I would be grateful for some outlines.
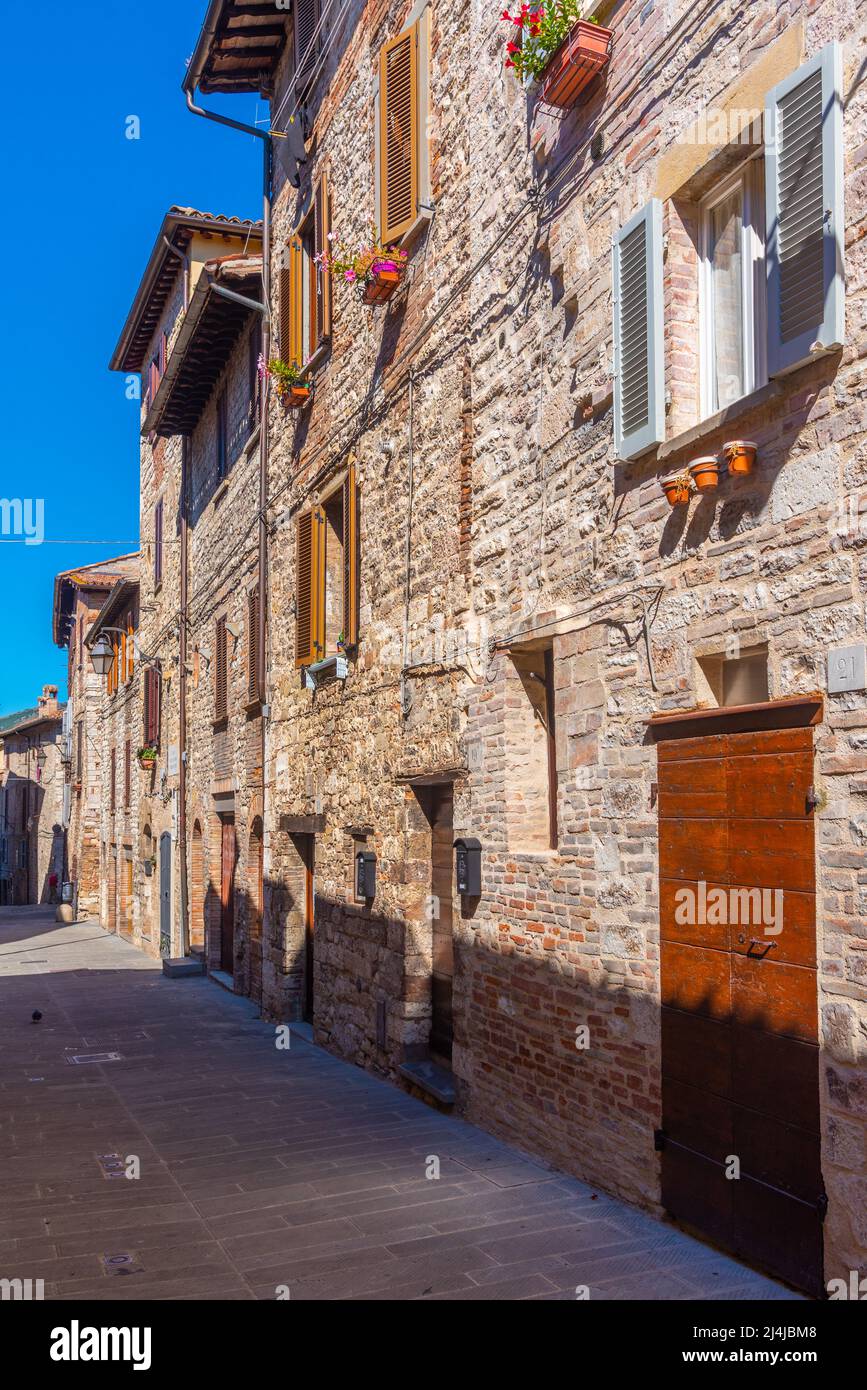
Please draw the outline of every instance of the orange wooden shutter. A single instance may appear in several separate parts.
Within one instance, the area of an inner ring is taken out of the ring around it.
[[[417,23],[385,45],[380,54],[380,212],[381,236],[384,243],[394,242],[407,231],[418,215],[419,186],[418,29]]]
[[[324,552],[325,536],[324,513],[317,507],[300,515],[297,521],[296,570],[296,667],[310,665],[324,656]]]
[[[248,593],[248,611],[247,615],[248,631],[247,656],[247,672],[248,702],[252,704],[260,698],[259,693],[259,590],[258,585]]]
[[[330,193],[327,173],[323,171],[316,188],[314,204],[315,254],[318,255],[329,248],[328,236],[331,230],[330,201]],[[316,298],[316,346],[331,335],[332,327],[332,302],[330,274],[317,268],[316,277],[317,293]]]
[[[358,643],[359,571],[358,494],[355,465],[353,461],[349,466],[343,489],[343,535],[344,569],[343,622],[344,645],[353,649]]]
[[[116,748],[111,748],[111,755],[110,778],[110,811],[115,813],[116,807]]]
[[[132,616],[130,615],[128,619],[127,636],[128,679],[132,680],[135,670],[135,659],[134,632]]]
[[[216,621],[215,636],[215,643],[214,718],[218,721],[226,718],[228,713],[227,664],[227,638],[226,619],[222,617]]]
[[[300,367],[304,365],[307,355],[304,350],[303,335],[303,250],[298,233],[293,233],[284,252],[284,264],[280,272],[280,356],[282,360]]]

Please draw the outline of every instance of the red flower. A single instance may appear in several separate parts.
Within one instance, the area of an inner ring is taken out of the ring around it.
[[[540,32],[540,28],[539,25],[531,25],[530,30],[530,35],[534,38],[538,36]]]
[[[510,21],[511,17],[508,11],[504,10],[501,15],[502,20]]]
[[[507,45],[507,51],[510,53],[516,53],[521,51],[520,45],[510,42]]]
[[[505,60],[505,67],[515,68],[514,62],[510,59]]]

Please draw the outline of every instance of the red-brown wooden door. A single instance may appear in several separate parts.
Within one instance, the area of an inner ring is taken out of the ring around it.
[[[662,1197],[669,1213],[747,1260],[815,1294],[822,1293],[822,1225],[824,1198],[820,1161],[812,729],[807,726],[670,739],[659,743],[660,918],[662,1013]],[[738,889],[765,890],[761,901],[733,892]]]
[[[235,923],[234,902],[234,894],[237,857],[236,835],[234,819],[222,819],[221,855],[221,969],[231,975],[234,975],[234,927]]]

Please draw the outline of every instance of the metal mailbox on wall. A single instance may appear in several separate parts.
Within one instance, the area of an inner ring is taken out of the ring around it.
[[[479,896],[481,892],[481,842],[473,837],[463,837],[454,840],[456,886],[458,894],[462,896]]]
[[[356,855],[356,898],[360,900],[370,900],[375,897],[376,889],[376,855],[371,851],[359,850]]]

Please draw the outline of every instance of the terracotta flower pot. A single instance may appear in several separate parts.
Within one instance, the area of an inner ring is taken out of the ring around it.
[[[660,485],[671,507],[687,505],[689,501],[690,489],[688,478],[681,474],[675,474],[661,480]]]
[[[580,19],[551,57],[541,76],[543,83],[543,101],[566,110],[574,105],[579,95],[610,61],[612,30]]]
[[[386,302],[392,295],[399,285],[402,272],[397,269],[392,270],[379,268],[372,272],[370,278],[365,285],[363,297],[363,303],[367,305],[374,305]]]
[[[156,758],[147,758],[139,755],[137,758],[139,765],[143,770],[148,771],[154,769],[156,762]]]
[[[703,456],[693,461],[689,467],[690,476],[699,491],[711,490],[718,486],[719,478],[719,463],[716,456]]]
[[[754,466],[757,450],[756,444],[751,441],[743,440],[737,440],[726,443],[723,448],[723,453],[727,461],[729,472],[738,475],[743,475],[751,473]]]
[[[286,393],[285,398],[288,405],[292,408],[300,408],[306,404],[310,397],[311,393],[311,389],[308,385],[300,384],[294,384],[289,387]]]

